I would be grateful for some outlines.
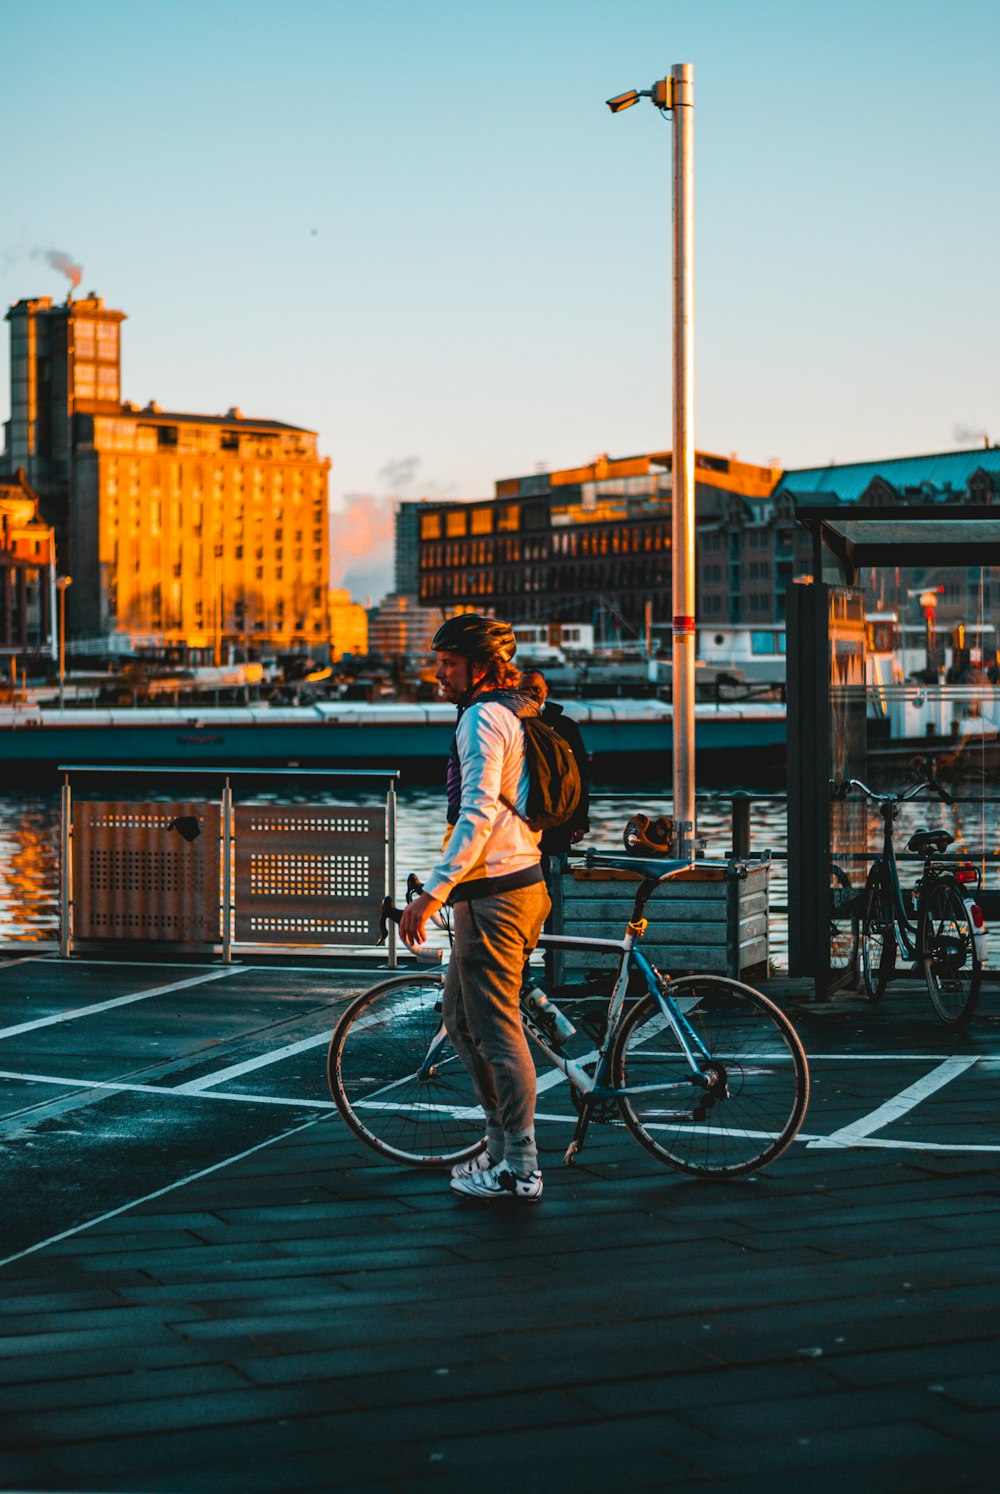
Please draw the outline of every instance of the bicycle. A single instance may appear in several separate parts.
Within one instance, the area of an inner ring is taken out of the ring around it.
[[[671,977],[660,973],[636,946],[647,925],[643,909],[653,890],[690,868],[687,862],[587,853],[585,865],[640,872],[631,916],[621,940],[542,934],[538,946],[616,956],[617,968],[578,987],[559,988],[559,1001],[573,1004],[586,1052],[572,1058],[550,1014],[573,1026],[535,986],[522,991],[521,1017],[530,1042],[567,1079],[578,1119],[563,1161],[570,1166],[582,1148],[591,1121],[621,1123],[661,1163],[701,1177],[737,1177],[772,1163],[788,1148],[802,1124],[809,1097],[809,1070],[804,1050],[792,1023],[770,1000],[738,981],[712,974]],[[450,1044],[441,1019],[443,971],[396,976],[359,995],[344,1012],[332,1036],[326,1065],[330,1089],[341,1116],[359,1139],[392,1161],[420,1167],[450,1167],[484,1150],[484,1119],[465,1069]],[[402,913],[386,898],[381,911],[381,935]],[[420,885],[411,875],[407,900]]]
[[[832,864],[830,898],[831,905],[830,924],[831,967],[847,972],[850,985],[854,990],[857,986],[857,970],[860,945],[860,919],[858,910],[859,896],[849,877],[840,866]]]
[[[947,870],[938,859],[955,839],[944,830],[918,829],[908,840],[907,849],[924,858],[922,873],[910,893],[911,920],[900,880],[893,840],[893,827],[901,806],[926,788],[934,791],[942,803],[953,804],[954,798],[936,782],[923,781],[902,794],[877,794],[860,780],[850,779],[843,792],[855,786],[877,805],[884,824],[882,853],[874,859],[866,881],[861,924],[862,965],[866,992],[871,1003],[880,1001],[895,971],[897,955],[922,966],[931,1001],[939,1018],[950,1027],[961,1028],[972,1018],[978,1001],[986,939],[985,920],[976,900],[980,881],[979,872],[968,862]]]

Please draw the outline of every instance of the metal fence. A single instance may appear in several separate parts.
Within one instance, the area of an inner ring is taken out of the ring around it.
[[[60,950],[65,958],[78,946],[95,942],[177,944],[187,949],[219,951],[228,963],[235,952],[295,945],[322,949],[367,946],[376,942],[378,907],[395,886],[396,770],[279,770],[131,769],[71,766],[62,768]],[[320,779],[356,790],[362,780],[385,786],[384,798],[368,807],[334,802],[274,803],[242,798],[243,791],[258,785],[288,789],[306,779],[313,790]],[[173,800],[77,797],[80,780],[117,782],[131,774],[141,773],[145,790],[161,777],[218,784],[217,791]],[[396,965],[395,928],[390,927],[388,966]]]

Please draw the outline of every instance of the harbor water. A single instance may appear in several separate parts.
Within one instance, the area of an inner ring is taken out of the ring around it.
[[[0,943],[56,940],[59,932],[59,850],[60,816],[58,790],[24,787],[0,793]],[[407,785],[398,789],[396,861],[397,897],[402,895],[408,871],[426,872],[438,856],[444,820],[443,792],[425,785]],[[584,844],[608,851],[622,851],[622,835],[628,819],[638,810],[655,817],[670,811],[669,798],[659,786],[647,784],[627,789],[619,787],[593,793],[591,808],[591,832]],[[780,796],[754,798],[751,817],[753,852],[769,850],[777,857],[771,876],[771,902],[782,911],[786,903],[785,850],[785,800]],[[698,800],[698,829],[708,856],[724,856],[731,846],[731,807],[727,793]],[[786,943],[784,911],[774,912],[771,931],[772,958],[783,967]],[[341,802],[368,802],[336,790],[326,794],[295,795],[296,803],[326,797]],[[273,803],[276,794],[260,792],[254,800]],[[143,798],[166,797],[148,792],[144,783]]]
[[[0,944],[27,944],[59,938],[59,861],[60,815],[58,789],[23,785],[0,794]],[[1000,801],[992,796],[992,785],[965,786],[953,807],[922,799],[902,805],[895,840],[900,851],[918,825],[945,828],[955,838],[951,853],[973,860],[982,870],[984,888],[995,889],[1000,878]],[[783,794],[762,792],[751,795],[751,853],[771,852],[769,940],[771,965],[778,971],[787,970],[787,923],[786,802]],[[443,793],[423,783],[400,786],[397,800],[396,897],[403,896],[407,872],[425,873],[438,857],[444,818]],[[584,844],[605,851],[621,851],[624,826],[637,810],[653,817],[670,812],[669,793],[660,785],[650,783],[594,789],[591,805],[591,832]],[[732,810],[729,790],[698,797],[698,834],[708,858],[726,857],[732,844]],[[356,789],[333,788],[288,794],[285,790],[253,792],[253,801],[371,803]],[[875,806],[867,805],[867,852],[845,867],[853,884],[863,887],[868,861],[881,845],[881,823]],[[129,784],[129,793],[150,800],[170,798],[152,771],[150,779]],[[431,932],[430,944],[444,944],[444,934]],[[655,895],[647,911],[655,921]],[[121,780],[107,795],[122,793]]]

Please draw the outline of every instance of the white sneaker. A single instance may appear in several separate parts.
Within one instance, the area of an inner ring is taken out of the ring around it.
[[[459,1163],[452,1167],[450,1175],[453,1178],[464,1178],[473,1176],[479,1172],[494,1168],[497,1164],[495,1160],[485,1147],[481,1152],[477,1153],[475,1157]]]
[[[524,1177],[516,1174],[503,1162],[497,1165],[476,1172],[468,1176],[453,1177],[450,1186],[452,1192],[461,1197],[477,1200],[492,1201],[513,1199],[525,1202],[538,1202],[543,1194],[542,1173],[537,1169]]]

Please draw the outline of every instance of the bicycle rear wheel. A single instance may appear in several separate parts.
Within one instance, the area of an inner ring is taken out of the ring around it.
[[[865,889],[861,932],[862,962],[865,989],[869,1000],[873,1003],[880,1001],[885,991],[888,980],[895,967],[896,949],[894,920],[885,894],[880,867],[876,864],[869,874]]]
[[[362,1141],[390,1160],[418,1167],[443,1168],[477,1155],[483,1148],[484,1115],[474,1096],[470,1077],[441,1027],[441,1000],[444,977],[438,972],[394,978],[363,993],[345,1010],[333,1034],[328,1052],[327,1073],[331,1094],[343,1119]]]
[[[974,936],[975,932],[959,884],[950,874],[934,878],[927,890],[924,901],[920,944],[925,978],[932,1003],[940,1019],[949,1026],[960,1028],[970,1020],[976,1010],[981,982],[981,964]]]
[[[630,1091],[618,1100],[624,1123],[641,1144],[661,1161],[682,1171],[705,1177],[735,1177],[760,1169],[783,1154],[802,1124],[810,1094],[808,1064],[800,1041],[789,1019],[764,996],[737,981],[714,975],[697,975],[670,981],[669,994],[711,1057],[700,1065],[712,1077],[708,1088],[696,1083],[673,1026],[650,995],[628,1012],[615,1041],[612,1064],[613,1086]]]

